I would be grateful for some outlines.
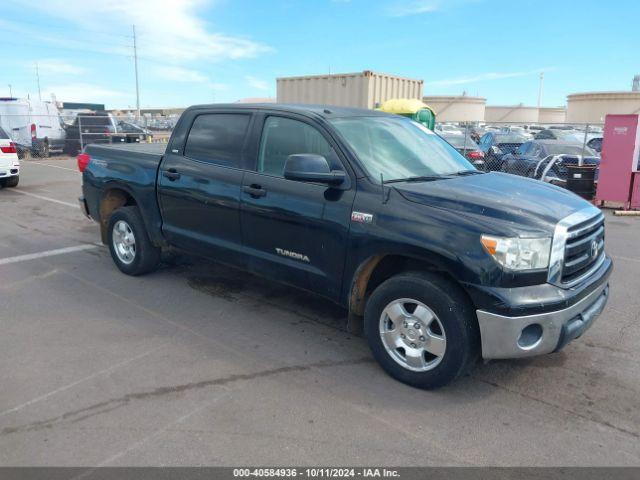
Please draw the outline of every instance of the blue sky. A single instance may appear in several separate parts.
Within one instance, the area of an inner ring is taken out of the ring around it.
[[[0,42],[3,60],[0,95],[8,95],[11,83],[14,96],[38,96],[34,65],[38,62],[43,99],[55,94],[58,100],[100,102],[111,108],[135,106],[131,27],[135,23],[138,34],[141,107],[166,107],[235,100],[246,97],[276,96],[276,77],[285,76],[372,70],[425,80],[424,94],[476,94],[487,98],[489,104],[536,104],[539,72],[545,70],[544,106],[564,105],[567,94],[580,91],[629,90],[633,75],[640,74],[640,1],[560,0],[165,0],[4,0],[0,22]]]

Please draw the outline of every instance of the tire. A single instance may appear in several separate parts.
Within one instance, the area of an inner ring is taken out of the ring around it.
[[[150,272],[156,269],[160,260],[161,249],[152,244],[147,234],[145,226],[138,208],[134,206],[120,207],[112,214],[109,220],[107,233],[108,245],[113,261],[120,270],[127,275],[136,276]]]
[[[47,141],[45,141],[39,150],[38,155],[41,158],[49,158],[50,156],[50,147]]]
[[[18,186],[19,180],[19,175],[15,175],[17,176],[10,177],[3,180],[3,184],[2,186],[6,188],[12,188]]]
[[[438,274],[425,272],[407,272],[392,277],[376,288],[368,300],[365,311],[365,335],[374,356],[383,369],[393,378],[411,386],[423,389],[434,389],[449,384],[474,365],[479,356],[480,335],[472,303],[455,283]],[[399,318],[397,327],[391,316]],[[397,309],[398,305],[402,305],[403,309]]]

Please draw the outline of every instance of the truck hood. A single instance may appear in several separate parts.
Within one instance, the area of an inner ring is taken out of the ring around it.
[[[394,187],[406,200],[432,207],[459,212],[467,216],[473,216],[488,227],[492,225],[495,232],[501,234],[524,233],[528,230],[552,233],[558,221],[578,210],[588,207],[589,203],[567,190],[540,181],[503,173],[488,173],[427,182],[410,182],[394,184]]]

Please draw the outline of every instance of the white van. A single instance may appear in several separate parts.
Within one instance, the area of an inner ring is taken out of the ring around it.
[[[18,148],[30,150],[33,154],[42,157],[48,157],[51,152],[61,152],[64,147],[66,134],[57,106],[52,102],[26,99],[8,98],[0,98],[0,126],[10,135],[12,140],[17,144]]]
[[[20,163],[17,154],[16,147],[9,137],[9,136],[0,126],[0,187],[17,187],[19,180]]]

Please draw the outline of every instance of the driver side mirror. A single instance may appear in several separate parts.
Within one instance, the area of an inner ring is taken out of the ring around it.
[[[346,175],[344,171],[338,170],[331,170],[328,162],[324,156],[313,154],[294,154],[288,156],[284,169],[284,178],[291,180],[310,182],[325,183],[331,185],[339,185],[345,181]]]

